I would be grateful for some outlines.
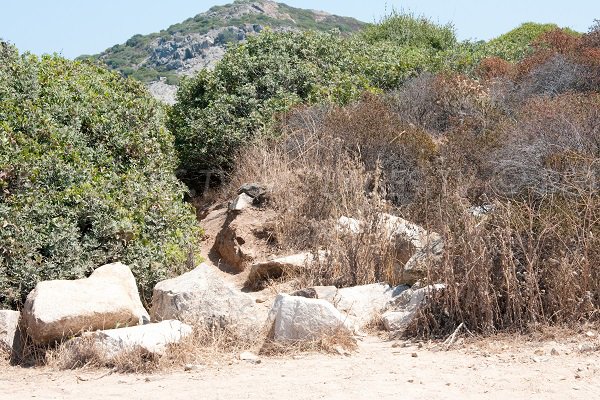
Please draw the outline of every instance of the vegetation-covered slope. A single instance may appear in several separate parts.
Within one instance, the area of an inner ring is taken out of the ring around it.
[[[127,76],[131,76],[144,82],[154,81],[162,77],[167,78],[167,82],[173,84],[177,82],[180,75],[192,73],[207,66],[211,66],[222,57],[228,44],[236,43],[269,27],[275,30],[309,30],[327,31],[335,29],[345,33],[357,31],[364,24],[352,18],[336,16],[321,12],[296,8],[266,0],[237,0],[231,4],[213,7],[209,10],[159,32],[146,35],[135,35],[125,43],[116,45],[98,55],[80,57],[98,60]]]

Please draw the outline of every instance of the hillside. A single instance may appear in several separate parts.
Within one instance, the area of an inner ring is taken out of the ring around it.
[[[296,8],[268,0],[237,0],[233,3],[222,6],[215,6],[204,12],[159,32],[146,35],[135,35],[124,43],[116,45],[97,55],[83,55],[79,59],[90,59],[100,61],[127,76],[131,76],[148,84],[152,93],[157,97],[169,102],[173,100],[175,89],[180,77],[193,74],[199,70],[212,66],[224,55],[227,45],[245,40],[247,36],[255,34],[268,27],[274,30],[309,30],[328,31],[336,29],[342,32],[353,32],[358,30],[365,24],[352,18],[333,15],[323,12]]]

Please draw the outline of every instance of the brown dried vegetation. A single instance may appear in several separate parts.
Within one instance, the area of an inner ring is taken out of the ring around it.
[[[381,211],[396,214],[443,235],[446,248],[441,262],[429,264],[426,281],[447,283],[447,290],[438,292],[411,333],[427,335],[446,334],[462,322],[472,331],[489,333],[500,330],[525,330],[533,326],[597,320],[600,315],[600,44],[598,27],[579,38],[558,31],[545,34],[536,44],[536,52],[516,66],[494,59],[483,60],[477,80],[466,76],[422,74],[393,92],[382,96],[366,95],[358,102],[345,107],[299,108],[281,119],[282,139],[256,145],[241,152],[230,185],[222,190],[227,196],[243,182],[259,181],[269,187],[269,206],[279,211],[274,241],[284,250],[329,250],[333,255],[310,276],[311,282],[344,286],[381,281],[398,283],[397,267],[402,244],[389,242],[376,229]],[[334,228],[340,215],[363,220],[366,228],[359,234],[346,236]]]

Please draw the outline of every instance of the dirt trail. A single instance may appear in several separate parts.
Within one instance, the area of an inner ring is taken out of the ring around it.
[[[47,369],[26,369],[18,367],[0,367],[0,399],[171,399],[330,399],[537,399],[600,399],[600,351],[579,352],[580,340],[538,343],[532,342],[516,342],[511,338],[481,341],[448,351],[436,351],[428,346],[393,347],[394,343],[367,336],[360,344],[358,352],[348,357],[314,354],[276,358],[263,358],[259,365],[235,360],[232,364],[200,366],[198,370],[139,375],[112,374],[102,377],[107,371],[58,371]]]

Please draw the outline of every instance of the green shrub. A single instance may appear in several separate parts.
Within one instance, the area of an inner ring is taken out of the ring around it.
[[[21,55],[11,46],[0,43],[0,305],[18,307],[37,281],[62,278],[68,279],[86,277],[94,268],[108,262],[121,261],[131,266],[146,301],[154,283],[186,265],[198,229],[191,209],[181,201],[185,190],[173,175],[176,161],[171,135],[163,125],[164,112],[139,83],[85,62],[74,62],[58,57]]]
[[[513,62],[519,61],[528,55],[533,51],[532,43],[541,36],[546,33],[554,30],[561,29],[555,24],[540,24],[531,22],[527,22],[512,30],[486,43],[482,49],[486,57],[499,57],[505,60]],[[566,28],[564,32],[574,36],[579,36],[580,34],[570,29]]]
[[[393,11],[379,22],[379,23],[367,26],[361,33],[362,38],[371,45],[382,42],[390,42],[398,46],[405,46],[425,48],[430,48],[434,50],[447,50],[456,44],[456,39],[453,28],[450,24],[442,26],[436,24],[424,17],[416,17],[411,14]]]
[[[227,168],[230,164],[235,151],[240,145],[255,137],[270,133],[274,116],[299,103],[325,101],[345,103],[357,97],[364,90],[369,88],[368,78],[362,73],[360,52],[337,34],[330,34],[314,32],[294,32],[276,33],[268,30],[229,50],[213,71],[203,70],[195,77],[182,83],[177,96],[178,101],[171,111],[169,127],[175,135],[185,177],[193,181],[198,170]]]

